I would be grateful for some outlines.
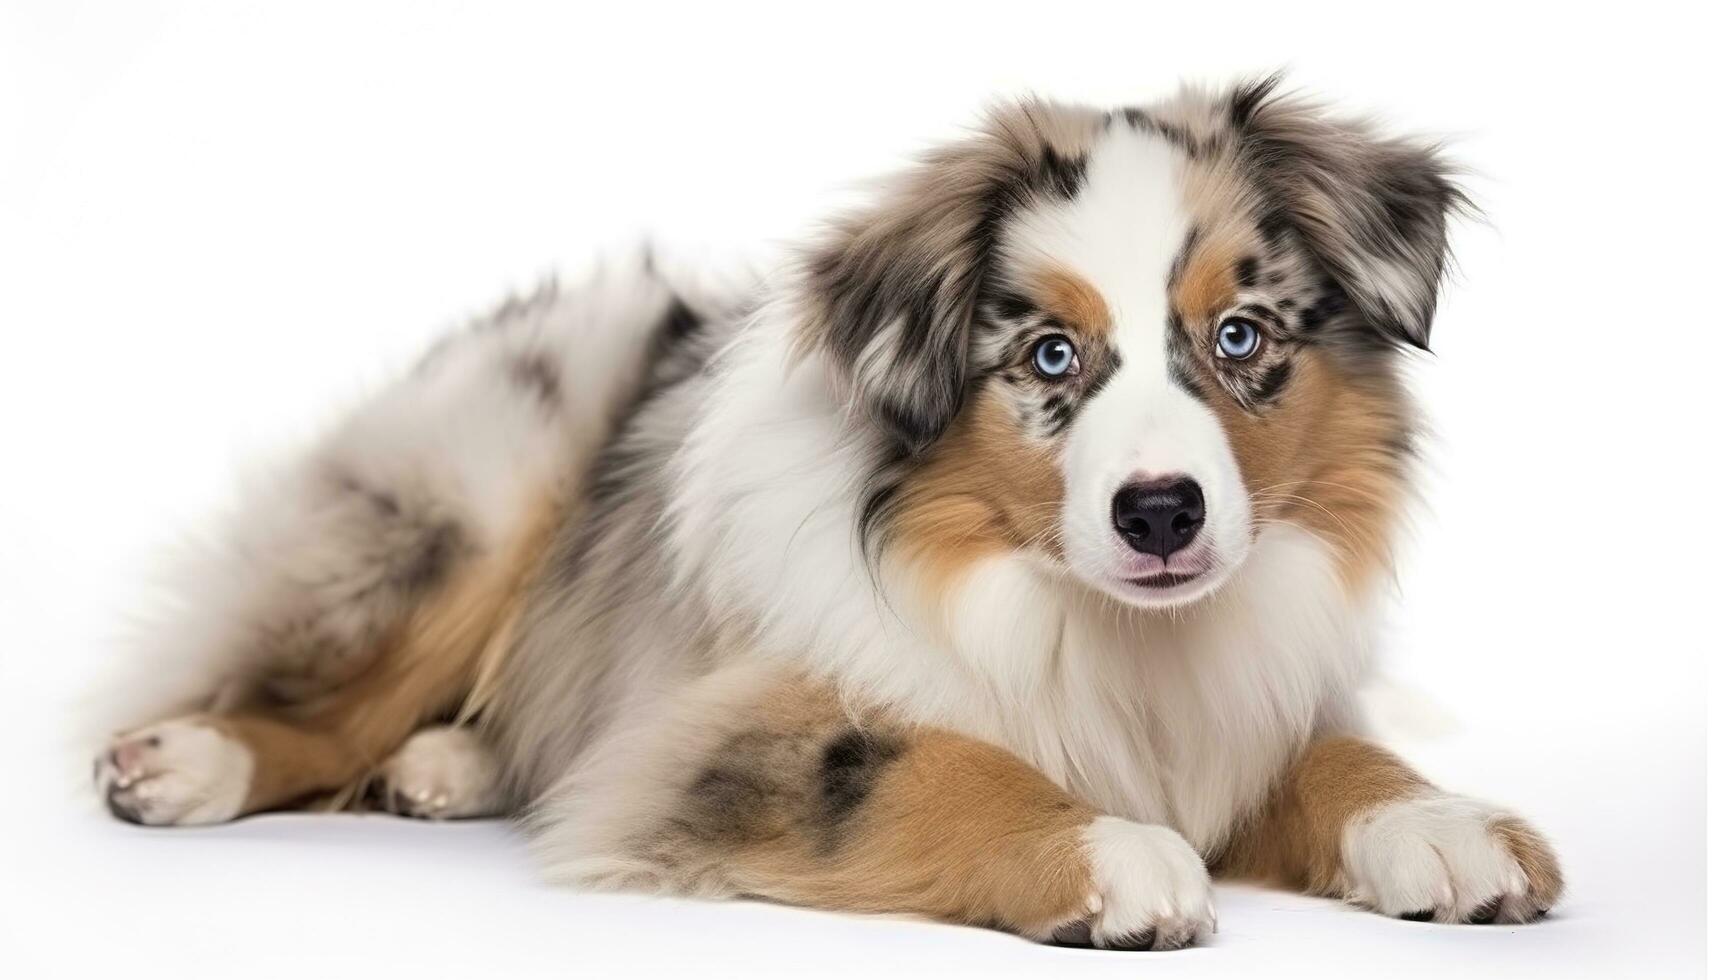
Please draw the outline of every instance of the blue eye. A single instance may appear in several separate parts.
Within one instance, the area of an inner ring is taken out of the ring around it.
[[[1055,379],[1078,373],[1079,365],[1076,349],[1069,339],[1061,335],[1051,335],[1040,340],[1033,346],[1032,363],[1036,372],[1045,378]]]
[[[1236,318],[1230,318],[1221,322],[1217,334],[1218,356],[1239,360],[1251,357],[1260,348],[1262,337],[1259,329],[1252,321]]]

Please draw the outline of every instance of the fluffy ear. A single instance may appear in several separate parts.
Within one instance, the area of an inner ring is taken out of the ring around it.
[[[970,331],[1001,223],[1008,214],[1044,195],[1071,196],[1083,180],[1084,152],[1101,116],[1033,100],[995,110],[971,137],[932,151],[910,169],[885,183],[876,203],[839,221],[805,260],[805,344],[823,350],[852,387],[857,403],[869,418],[909,453],[917,453],[933,442],[957,415],[966,389]]]
[[[1380,136],[1369,123],[1330,118],[1319,106],[1276,93],[1279,78],[1271,77],[1237,87],[1226,99],[1230,120],[1239,135],[1241,150],[1257,181],[1375,330],[1388,339],[1426,349],[1440,283],[1447,260],[1447,224],[1453,213],[1470,210],[1469,201],[1451,179],[1455,170],[1432,143]]]

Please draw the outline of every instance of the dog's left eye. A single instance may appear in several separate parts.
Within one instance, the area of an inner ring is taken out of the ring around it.
[[[1041,339],[1035,344],[1032,354],[1032,364],[1037,373],[1045,378],[1056,379],[1076,374],[1079,368],[1079,364],[1076,349],[1069,339],[1061,335],[1052,335]]]
[[[1217,332],[1217,351],[1219,356],[1239,360],[1247,359],[1254,354],[1261,345],[1261,333],[1258,327],[1250,321],[1238,318],[1229,318],[1221,322]]]

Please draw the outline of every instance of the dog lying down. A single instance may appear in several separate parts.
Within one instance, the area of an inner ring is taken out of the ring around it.
[[[1399,376],[1406,351],[1426,347],[1460,192],[1436,148],[1337,116],[1264,80],[1112,111],[1032,100],[1000,105],[973,131],[934,150],[766,274],[716,286],[638,258],[571,288],[543,287],[444,341],[248,496],[211,544],[182,569],[184,606],[150,638],[120,736],[99,754],[97,787],[115,816],[148,826],[211,824],[266,810],[351,801],[367,783],[390,810],[426,819],[508,814],[522,821],[549,876],[585,886],[760,897],[831,909],[911,913],[1105,949],[1175,949],[1214,929],[1211,874],[1263,880],[1396,916],[1445,922],[1529,922],[1550,909],[1562,888],[1555,857],[1538,832],[1504,809],[1436,788],[1365,737],[1353,702],[1411,481],[1417,415]]]

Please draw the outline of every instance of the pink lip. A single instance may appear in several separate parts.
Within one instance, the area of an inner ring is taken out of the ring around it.
[[[1168,590],[1184,585],[1201,577],[1211,571],[1214,563],[1208,550],[1199,547],[1193,554],[1176,553],[1167,561],[1153,555],[1132,553],[1126,555],[1120,576],[1126,583],[1135,587],[1154,590]]]

